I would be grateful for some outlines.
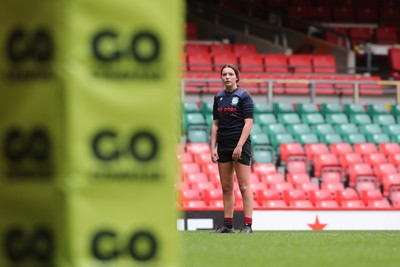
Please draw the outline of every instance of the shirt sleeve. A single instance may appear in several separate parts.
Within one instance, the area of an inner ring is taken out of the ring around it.
[[[253,118],[253,106],[254,106],[252,97],[251,96],[249,92],[248,94],[247,90],[243,95],[242,103],[243,113],[245,119],[248,118]]]
[[[215,95],[214,97],[213,108],[213,120],[217,120],[218,118],[218,107],[216,99],[217,99]]]

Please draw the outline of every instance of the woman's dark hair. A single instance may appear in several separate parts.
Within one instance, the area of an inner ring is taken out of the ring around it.
[[[220,75],[222,75],[222,71],[226,68],[232,68],[234,70],[235,74],[237,77],[236,83],[237,82],[239,82],[240,78],[240,74],[239,70],[237,66],[233,64],[226,64],[222,66],[220,71]]]

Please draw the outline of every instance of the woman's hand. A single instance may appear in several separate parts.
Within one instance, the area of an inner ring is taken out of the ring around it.
[[[219,158],[218,155],[217,151],[216,149],[212,149],[211,152],[211,159],[213,163],[217,163]]]
[[[237,160],[241,159],[242,147],[238,146],[234,149],[232,156],[232,159],[235,161],[239,161]]]

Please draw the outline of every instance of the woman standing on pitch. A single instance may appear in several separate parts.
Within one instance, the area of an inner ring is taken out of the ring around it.
[[[253,197],[249,178],[250,174],[251,152],[250,132],[253,124],[253,101],[251,95],[245,90],[239,87],[240,74],[238,69],[235,65],[227,64],[221,67],[220,73],[222,82],[224,86],[224,90],[216,94],[214,98],[213,113],[213,119],[211,135],[211,153],[212,161],[218,164],[219,174],[223,192],[224,214],[224,225],[214,231],[217,233],[233,233],[234,193],[234,173],[235,171],[243,201],[244,213],[244,223],[239,233],[252,233],[252,227]]]

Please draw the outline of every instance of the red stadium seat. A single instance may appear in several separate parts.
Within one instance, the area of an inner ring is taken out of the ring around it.
[[[393,190],[400,190],[400,173],[394,173],[390,174],[387,174],[383,175],[382,179],[383,189],[383,195],[386,197],[390,197],[392,189]]]
[[[309,198],[311,202],[315,205],[317,201],[326,200],[334,200],[334,196],[330,190],[322,189],[318,190],[309,192]]]
[[[307,158],[309,162],[313,162],[313,159],[315,155],[322,154],[326,154],[330,152],[328,147],[326,144],[322,143],[318,143],[314,144],[305,144],[304,146]]]
[[[387,161],[386,156],[382,153],[372,153],[370,154],[366,154],[364,155],[364,159],[365,163],[367,163],[373,166],[374,165],[383,163],[387,163]]]
[[[360,95],[381,95],[383,94],[383,90],[382,86],[377,82],[381,81],[381,77],[379,76],[361,76],[356,79],[359,81],[360,81],[359,88]],[[362,83],[365,82],[367,83]]]
[[[211,200],[208,204],[209,208],[215,210],[223,210],[224,207],[223,200]]]
[[[206,175],[216,174],[219,173],[218,166],[218,164],[216,163],[210,162],[205,164],[204,163],[202,170]]]
[[[204,190],[209,190],[216,189],[216,186],[211,182],[207,181],[205,182],[200,182],[194,183],[191,185],[192,189],[193,189],[197,190],[201,195]]]
[[[395,154],[390,154],[389,157],[389,162],[398,167],[399,169],[400,167],[400,153],[393,153]]]
[[[318,200],[317,202],[316,200],[315,206],[318,210],[319,208],[326,209],[336,209],[340,208],[340,207],[336,200]]]
[[[260,177],[255,173],[251,172],[249,176],[249,178],[251,183],[256,183],[261,182]]]
[[[314,208],[310,200],[294,200],[290,202],[289,207],[295,208],[298,209],[309,209]]]
[[[198,172],[200,173],[190,173],[184,176],[184,182],[188,183],[190,186],[194,183],[203,182],[208,182],[209,180],[208,176],[204,173],[202,172]]]
[[[300,189],[294,189],[290,190],[286,190],[282,192],[282,197],[285,202],[289,205],[292,201],[301,200],[307,200],[307,197],[306,192]]]
[[[339,160],[340,158],[340,163],[344,171],[348,170],[349,166],[356,163],[363,163],[364,161],[362,155],[357,153],[346,153],[341,155],[340,154]]]
[[[223,65],[228,63],[238,65],[238,60],[236,55],[232,52],[225,52],[223,53],[217,53],[212,55],[212,59],[213,67],[214,71],[218,71],[218,73]]]
[[[275,173],[277,172],[275,164],[271,163],[254,163],[252,166],[253,172],[257,174],[260,177],[267,174]]]
[[[187,152],[180,152],[178,155],[178,161],[181,163],[185,163],[194,162],[193,155]]]
[[[318,95],[330,95],[334,94],[334,76],[322,75],[318,75],[316,74],[311,77],[310,78],[316,81],[315,86],[315,93]],[[331,82],[329,83],[324,83],[326,82]]]
[[[181,165],[183,177],[187,176],[191,174],[194,174],[201,173],[201,169],[199,164],[193,162],[189,162],[187,163],[182,163]]]
[[[380,190],[378,189],[374,189],[370,190],[365,190],[361,192],[360,193],[360,198],[364,203],[364,204],[368,206],[368,202],[372,201],[373,200],[382,200],[383,198],[383,196]]]
[[[223,197],[222,190],[218,189],[211,189],[209,190],[203,190],[202,195],[203,200],[205,201],[207,205],[211,205],[209,204],[213,201],[219,200],[222,201],[223,199]]]
[[[216,187],[220,186],[220,177],[219,173],[212,173],[208,175],[209,179],[209,181],[211,181]]]
[[[190,80],[186,80],[184,85],[185,87],[185,92],[188,93],[193,93],[197,94],[203,92],[203,93],[208,91],[208,84],[207,80],[208,76],[206,73],[197,72],[187,72],[183,75],[185,79],[192,79]]]
[[[239,67],[242,72],[248,72],[246,73],[255,72],[264,72],[263,61],[261,54],[251,53],[245,53],[238,56]]]
[[[341,172],[342,168],[336,155],[332,153],[329,153],[325,154],[320,154],[315,156],[314,159],[314,176],[317,177],[321,177],[322,173],[325,171],[336,171]]]
[[[184,201],[182,207],[185,210],[201,210],[208,207],[204,201],[202,200],[186,200],[188,201]]]
[[[287,173],[286,177],[287,181],[288,182],[292,184],[294,186],[298,185],[296,184],[310,183],[310,177],[308,173]]]
[[[379,9],[380,19],[383,24],[384,25],[396,27],[398,26],[400,14],[400,11],[398,7],[383,6]],[[383,1],[383,3],[385,2],[387,1]]]
[[[262,190],[258,190],[256,193],[256,199],[262,207],[262,203],[265,201],[272,200],[282,200],[281,195],[279,191],[271,189],[266,189]]]
[[[285,164],[286,163],[291,159],[292,160],[305,160],[306,156],[305,151],[303,147],[300,143],[284,143],[280,144],[280,161]]]
[[[400,80],[400,48],[390,48],[389,50],[389,54],[390,72],[390,76],[397,80]]]
[[[225,54],[234,54],[235,56],[233,49],[233,45],[228,43],[214,43],[209,45],[209,50],[212,55]],[[221,64],[225,64],[230,62],[228,61],[224,63]]]
[[[400,208],[400,190],[396,190],[396,191],[391,192],[390,197],[391,203],[392,201],[392,206],[398,208]]]
[[[205,165],[211,163],[212,163],[211,157],[209,153],[199,153],[194,155],[194,161],[200,165],[203,171],[204,171]]]
[[[348,169],[349,173],[349,186],[354,188],[356,187],[356,183],[361,180],[373,180],[377,183],[377,179],[374,172],[372,168],[369,164],[365,163],[354,163],[356,164],[351,164]]]
[[[344,200],[341,204],[342,209],[361,209],[365,208],[365,204],[360,200]]]
[[[342,190],[337,190],[336,193],[336,200],[340,203],[345,202],[343,201],[358,200],[360,199],[358,194],[356,190],[353,188],[348,187]]]
[[[284,80],[285,92],[288,94],[309,94],[310,91],[309,87],[309,83],[307,80],[310,78],[309,75],[305,75],[295,74],[291,75],[287,74],[289,75],[285,75],[286,83]],[[297,80],[295,81],[288,81],[290,80]]]
[[[388,156],[391,154],[400,153],[400,145],[397,143],[380,143],[379,146],[379,151],[385,155]]]
[[[261,203],[261,207],[267,209],[274,209],[274,208],[278,209],[287,208],[287,205],[285,201],[283,200],[266,200]]]
[[[314,55],[312,58],[313,72],[316,73],[336,73],[336,65],[334,56],[330,55]]]
[[[293,185],[287,182],[283,182],[281,183],[273,183],[269,185],[269,188],[275,190],[276,190],[282,194],[283,194],[284,191],[290,190],[294,189]]]
[[[257,191],[264,190],[268,189],[267,188],[267,185],[265,183],[259,182],[257,183],[251,183],[250,186],[251,190],[252,189],[254,197],[255,196]]]
[[[269,73],[287,73],[288,71],[288,67],[287,56],[284,54],[265,54],[263,57],[264,67],[265,65],[265,71]]]
[[[297,160],[292,160],[287,163],[286,168],[288,173],[303,173],[308,172],[308,166],[306,161],[305,160],[301,161]]]
[[[311,182],[307,183],[298,183],[296,186],[297,189],[301,189],[305,191],[307,194],[308,196],[312,191],[319,190],[319,188],[318,184]]]
[[[245,54],[254,54],[256,53],[256,49],[255,45],[251,44],[233,44],[232,47],[234,53],[239,56]]]
[[[312,65],[311,58],[312,60],[312,55],[308,55],[304,54],[300,55],[301,54],[294,54],[296,55],[291,55],[288,57],[288,61],[289,67],[290,68],[292,69],[294,73],[312,73]]]
[[[188,53],[187,56],[188,71],[208,72],[212,72],[213,70],[211,56],[208,52],[206,53]]]
[[[373,7],[368,6],[364,6],[360,5],[362,6],[357,6],[357,8],[355,8],[356,14],[357,19],[359,23],[376,23],[378,20],[379,14],[377,9]]]
[[[343,175],[343,171],[341,170],[339,171],[331,171],[323,172],[320,180],[324,182],[343,182],[344,178]]]
[[[363,155],[373,153],[377,153],[378,151],[376,145],[373,143],[357,143],[355,144],[354,145],[354,152]]]
[[[375,29],[376,43],[379,44],[394,44],[398,43],[398,37],[397,28],[393,27],[379,27]]]
[[[330,8],[325,6],[323,6],[317,5],[319,6],[315,6],[309,7],[309,18],[313,21],[320,22],[324,22],[333,21],[333,20]]]
[[[334,22],[349,23],[355,22],[355,15],[354,8],[347,6],[343,6],[339,7],[334,7],[333,10],[333,16]]]
[[[343,184],[344,183],[338,182],[322,182],[321,185],[321,189],[328,190],[335,194],[335,192],[339,190],[343,190],[345,188]]]
[[[201,200],[201,197],[198,191],[193,189],[179,189],[178,192],[179,202],[182,203],[185,201],[196,200]]]
[[[257,74],[253,74],[249,73],[251,74],[242,74],[240,78],[240,86],[244,88],[252,94],[258,94],[260,93],[260,89],[259,78]]]
[[[353,153],[353,149],[351,145],[348,143],[333,143],[331,144],[330,145],[330,152],[340,157],[341,154]]]
[[[382,179],[384,175],[393,174],[398,172],[397,168],[391,163],[381,163],[373,166],[374,172],[378,180],[379,184],[383,183],[382,182]]]
[[[208,44],[200,43],[187,43],[185,46],[185,52],[188,54],[194,53],[205,54],[209,53],[209,46]]]
[[[352,46],[353,47],[357,45],[368,43],[370,43],[372,40],[373,34],[372,29],[368,28],[360,27],[358,28],[350,28],[349,31],[349,36]]]
[[[273,184],[285,182],[284,176],[282,174],[278,173],[269,173],[271,174],[266,174],[261,176],[261,182],[262,182],[268,185]]]
[[[208,143],[187,143],[186,146],[186,152],[190,153],[194,155],[194,154],[205,153],[211,153],[210,151],[210,147]]]
[[[382,199],[380,200],[372,200],[368,202],[367,207],[371,208],[386,209],[393,208],[387,199]]]

